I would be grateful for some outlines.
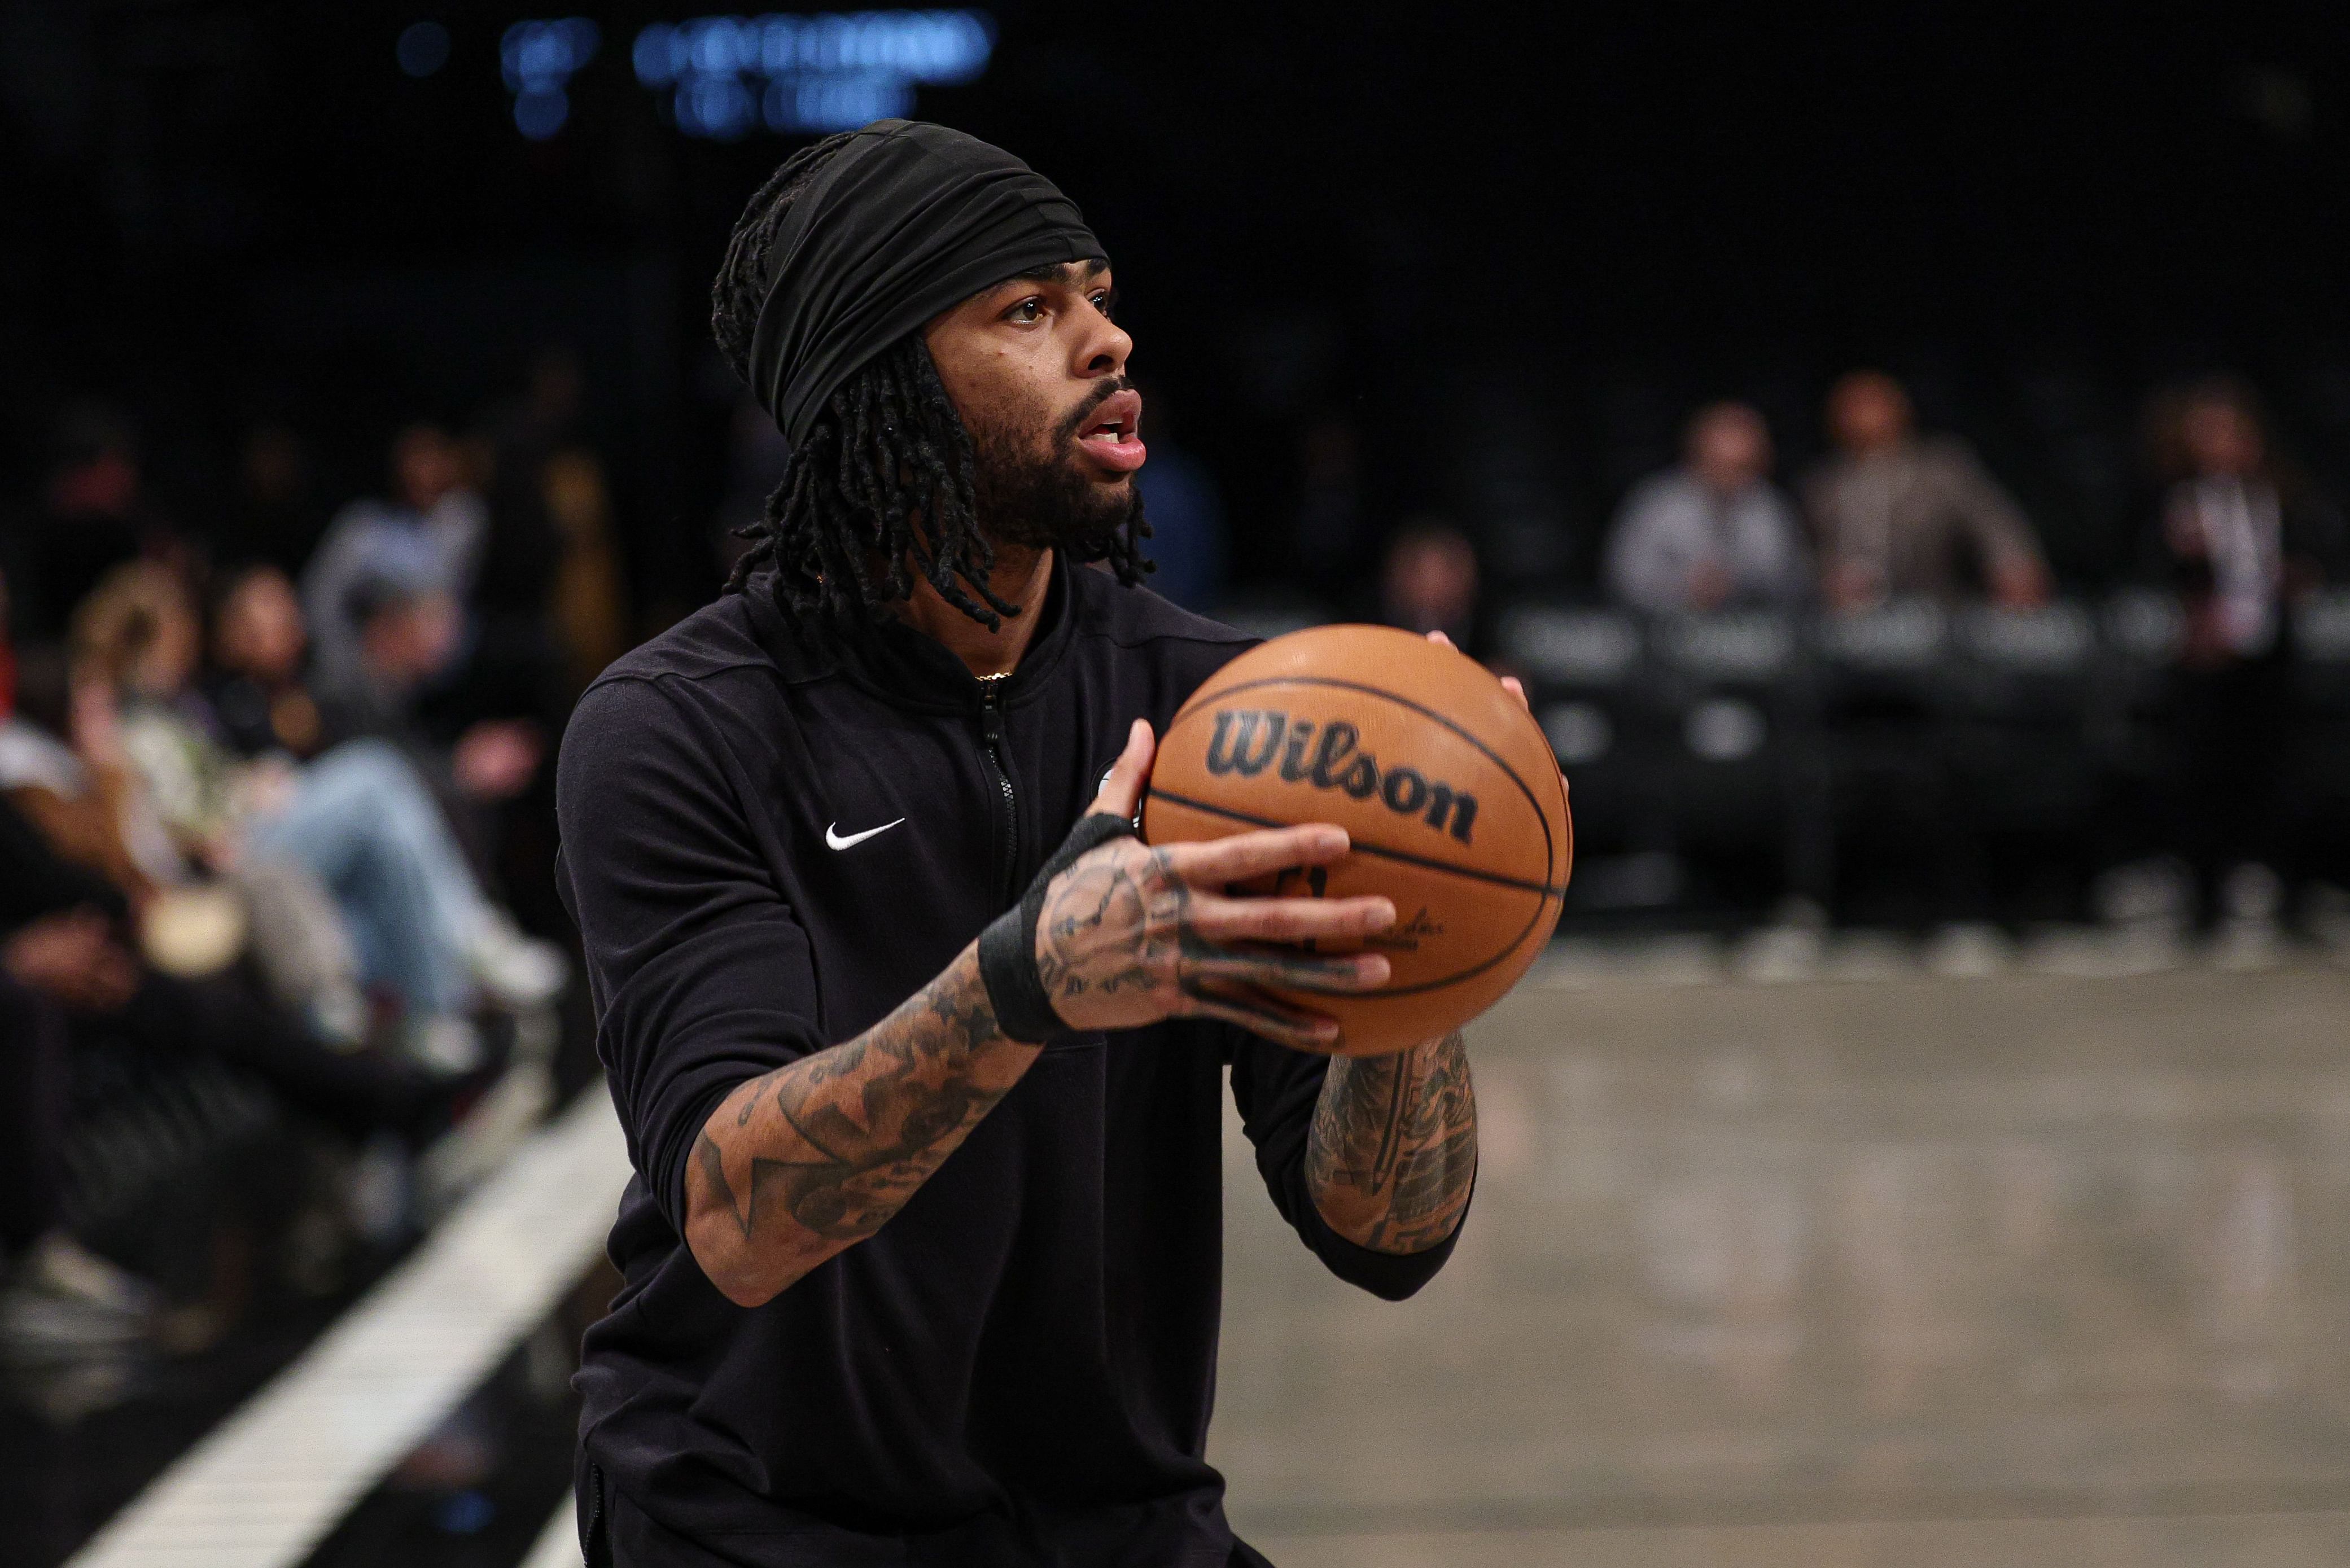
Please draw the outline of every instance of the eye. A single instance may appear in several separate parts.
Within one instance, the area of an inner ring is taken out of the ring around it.
[[[1116,290],[1104,289],[1097,291],[1089,296],[1094,307],[1107,318],[1114,319],[1117,302]]]
[[[1009,308],[1004,314],[1003,319],[1017,324],[1032,324],[1041,319],[1044,314],[1044,306],[1040,297],[1031,296],[1020,301]]]

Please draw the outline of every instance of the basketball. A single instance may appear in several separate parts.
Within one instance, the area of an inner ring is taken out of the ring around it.
[[[1440,1036],[1471,1019],[1511,989],[1545,944],[1557,920],[1572,862],[1572,830],[1565,794],[1550,745],[1534,719],[1494,676],[1460,652],[1400,629],[1343,624],[1284,635],[1241,656],[1207,680],[1173,718],[1160,740],[1141,823],[1150,843],[1211,839],[1253,829],[1328,821],[1347,829],[1352,847],[1340,862],[1244,884],[1233,891],[1329,897],[1386,895],[1397,907],[1397,923],[1364,944],[1389,956],[1393,974],[1379,991],[1350,995],[1284,992],[1284,999],[1336,1017],[1343,1030],[1337,1054],[1377,1056]]]

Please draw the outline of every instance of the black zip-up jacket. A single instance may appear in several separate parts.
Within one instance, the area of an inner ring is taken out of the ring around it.
[[[982,683],[938,643],[899,627],[821,648],[795,637],[761,584],[709,607],[611,667],[579,702],[559,760],[560,882],[582,932],[603,1060],[635,1167],[608,1246],[627,1284],[584,1345],[583,1501],[630,1563],[1214,1566],[1234,1557],[1218,1475],[1204,1460],[1220,1311],[1222,1073],[1224,1068],[1274,1205],[1336,1274],[1387,1298],[1405,1297],[1435,1274],[1451,1244],[1406,1258],[1358,1249],[1323,1222],[1305,1185],[1304,1147],[1327,1063],[1217,1024],[1189,1021],[1056,1043],[884,1228],[754,1310],[733,1305],[709,1282],[681,1239],[688,1151],[714,1105],[741,1081],[857,1035],[920,989],[1018,896],[1091,800],[1137,715],[1162,730],[1181,701],[1248,639],[1090,569],[1060,569],[1026,657],[1008,680]]]

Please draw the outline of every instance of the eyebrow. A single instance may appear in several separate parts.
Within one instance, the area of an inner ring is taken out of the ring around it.
[[[1067,284],[1087,279],[1109,269],[1107,258],[1094,257],[1083,262],[1048,263],[1016,273],[1008,281],[1026,281],[1055,284]],[[1082,266],[1082,273],[1076,272]]]

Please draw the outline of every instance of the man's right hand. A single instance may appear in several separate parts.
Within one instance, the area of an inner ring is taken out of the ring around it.
[[[1333,1019],[1285,1004],[1266,993],[1267,987],[1345,993],[1374,990],[1389,979],[1389,961],[1375,952],[1326,957],[1288,945],[1315,940],[1353,942],[1391,926],[1397,911],[1386,898],[1316,898],[1227,896],[1224,887],[1285,869],[1330,864],[1347,854],[1346,830],[1327,824],[1243,833],[1214,841],[1151,846],[1129,836],[1104,844],[1076,860],[1049,883],[1035,940],[1038,971],[1058,1015],[1074,1029],[1120,1029],[1178,1016],[1216,1017],[1295,1049],[1326,1052],[1336,1048],[1340,1030]],[[1150,726],[1138,719],[1092,809],[1130,819],[1138,809],[1156,748]]]

